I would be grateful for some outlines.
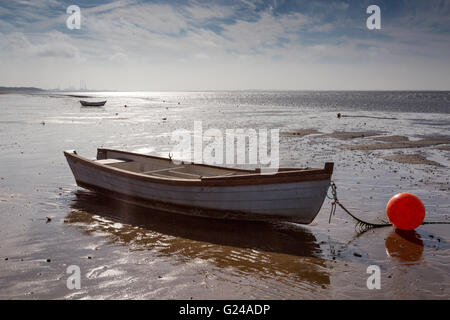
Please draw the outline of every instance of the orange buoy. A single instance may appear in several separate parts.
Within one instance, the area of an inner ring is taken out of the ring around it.
[[[341,117],[341,113],[339,113],[341,112],[337,113],[337,118],[340,119]]]
[[[388,218],[393,225],[397,228],[403,230],[412,230],[416,228],[421,225],[425,217],[425,208],[421,200],[416,196],[412,194],[408,193],[399,193],[392,197],[389,201],[386,207],[386,213]]]

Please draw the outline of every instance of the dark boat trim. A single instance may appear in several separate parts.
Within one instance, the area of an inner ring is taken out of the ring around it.
[[[208,186],[231,186],[254,185],[292,183],[307,181],[311,181],[330,180],[333,170],[333,163],[327,163],[324,169],[312,169],[285,171],[282,170],[274,174],[266,175],[262,175],[257,171],[246,171],[241,175],[218,177],[214,177],[198,179],[169,179],[132,172],[125,170],[101,164],[80,156],[74,153],[70,153],[65,151],[64,154],[67,159],[73,162],[89,166],[101,171],[133,179],[159,184],[186,186],[195,186],[199,187]],[[109,151],[143,157],[147,157],[170,161],[169,159],[159,157],[107,149],[99,149],[99,151]],[[223,169],[223,167],[213,166],[206,166]]]

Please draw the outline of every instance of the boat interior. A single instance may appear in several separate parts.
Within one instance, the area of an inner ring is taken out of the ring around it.
[[[183,163],[177,165],[167,159],[149,158],[140,158],[131,159],[121,156],[116,158],[112,158],[95,160],[95,162],[104,165],[109,166],[128,171],[158,177],[169,179],[198,179],[214,177],[222,177],[246,174],[256,173],[259,171],[239,170],[192,164],[188,163]]]
[[[170,159],[121,151],[105,149],[98,149],[97,158],[94,162],[107,166],[109,166],[128,171],[161,178],[170,179],[190,179],[190,180],[223,178],[227,177],[236,176],[261,175],[261,169],[248,170],[222,167],[184,162],[176,164]],[[278,168],[277,173],[285,173],[304,172],[313,171],[311,172],[323,171],[323,169],[299,168]]]

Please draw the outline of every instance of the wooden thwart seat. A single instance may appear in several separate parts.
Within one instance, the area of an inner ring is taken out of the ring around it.
[[[154,170],[143,172],[143,174],[156,176],[160,177],[171,178],[176,178],[193,179],[197,179],[201,178],[201,176],[197,174],[190,173],[177,171],[177,170],[185,168],[184,166],[180,166],[180,167],[167,168],[163,169]]]
[[[174,170],[180,168],[184,168],[184,166],[180,166],[182,167],[176,167],[168,168],[153,170],[142,172],[144,174],[148,174],[160,172]]]

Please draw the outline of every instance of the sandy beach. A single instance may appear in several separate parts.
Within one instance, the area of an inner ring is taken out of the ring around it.
[[[336,163],[333,179],[336,183],[340,202],[366,221],[386,221],[385,206],[390,197],[399,192],[411,192],[420,197],[426,206],[426,221],[449,221],[450,139],[448,109],[429,113],[417,113],[381,109],[370,111],[353,108],[341,101],[341,107],[330,106],[320,100],[331,93],[284,93],[287,102],[283,103],[279,93],[263,93],[265,100],[261,104],[261,94],[252,92],[209,92],[205,93],[175,92],[144,93],[82,93],[88,96],[108,99],[104,108],[82,109],[76,97],[81,93],[38,95],[5,94],[0,96],[1,111],[0,128],[2,159],[0,169],[0,271],[0,299],[230,299],[448,299],[450,295],[450,235],[448,225],[426,225],[406,234],[389,227],[358,233],[353,220],[340,209],[328,224],[331,201],[326,199],[316,219],[310,225],[234,222],[169,215],[116,201],[77,187],[61,151],[74,148],[81,154],[94,156],[98,146],[164,156],[172,149],[171,132],[181,128],[192,130],[194,120],[202,120],[207,128],[280,128],[280,165],[286,167],[322,167],[327,160]],[[82,275],[81,290],[68,290],[66,268],[71,265],[79,265]],[[381,269],[381,290],[369,290],[366,285],[369,265],[378,265]],[[317,101],[323,108],[300,106],[293,101]],[[361,116],[336,118],[336,111]]]

